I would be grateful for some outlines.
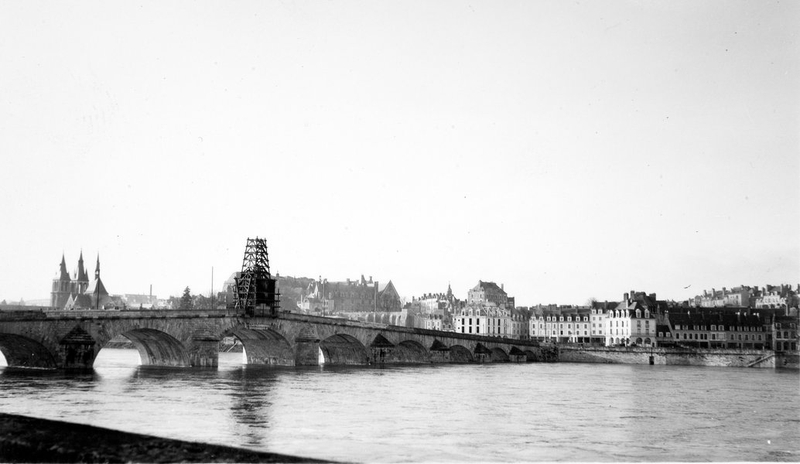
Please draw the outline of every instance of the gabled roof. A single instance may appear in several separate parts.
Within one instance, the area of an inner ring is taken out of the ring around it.
[[[396,294],[397,294],[397,292],[391,280],[390,280],[385,284],[380,284],[379,282],[378,289],[379,294],[381,294],[387,290],[388,289]]]
[[[92,295],[107,296],[109,295],[102,282],[99,275],[95,280],[91,282],[87,289],[84,293],[86,295]]]
[[[82,308],[91,309],[93,305],[92,301],[91,296],[84,293],[84,294],[75,295],[74,302],[74,308]]]
[[[484,281],[479,280],[478,284],[472,289],[475,290],[482,288],[486,291],[495,292],[500,292],[505,293],[505,291],[496,284],[497,283]]]

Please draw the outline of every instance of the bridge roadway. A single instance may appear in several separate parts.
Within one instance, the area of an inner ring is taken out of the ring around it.
[[[137,347],[143,365],[187,367],[216,367],[218,363],[218,344],[223,337],[234,336],[243,344],[248,364],[287,366],[318,365],[320,350],[327,365],[356,365],[413,363],[526,362],[543,360],[546,356],[535,341],[518,340],[396,326],[283,312],[274,317],[249,317],[222,310],[175,311],[171,310],[100,311],[90,310],[65,311],[43,308],[38,310],[0,311],[0,348],[9,366],[41,368],[91,369],[98,352],[113,338],[122,334]]]

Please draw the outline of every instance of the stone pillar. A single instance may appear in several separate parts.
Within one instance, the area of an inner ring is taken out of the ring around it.
[[[384,346],[378,347],[374,346],[370,348],[370,364],[376,364],[378,365],[390,363],[395,363],[399,362],[395,347],[393,346]]]
[[[450,363],[450,352],[449,348],[444,350],[430,350],[430,358],[432,363]]]
[[[320,340],[315,338],[310,338],[300,337],[295,339],[295,366],[315,366],[319,365]]]
[[[219,346],[220,339],[212,336],[194,336],[188,350],[189,365],[192,367],[211,368],[218,368]]]
[[[94,350],[95,342],[92,340],[87,342],[73,341],[62,341],[59,346],[60,353],[64,363],[62,367],[66,369],[91,369],[96,354]]]
[[[80,326],[75,326],[59,343],[59,352],[63,365],[59,367],[66,369],[91,369],[96,355],[95,348],[96,341]]]

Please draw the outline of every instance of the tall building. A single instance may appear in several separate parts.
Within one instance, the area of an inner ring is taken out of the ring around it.
[[[363,313],[386,312],[400,312],[402,308],[402,302],[391,280],[385,284],[380,284],[370,276],[368,280],[362,275],[359,280],[348,279],[344,282],[331,282],[322,278],[310,284],[300,306],[304,310],[308,312],[319,312],[327,314],[336,313]]]
[[[71,277],[67,270],[65,258],[63,254],[61,263],[52,284],[50,306],[57,309],[102,309],[109,300],[109,295],[100,277],[99,253],[97,259],[94,280],[90,282],[88,274],[85,269],[83,257],[81,251],[77,268]]]

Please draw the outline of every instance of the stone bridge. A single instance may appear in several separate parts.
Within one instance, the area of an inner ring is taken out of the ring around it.
[[[90,369],[98,353],[110,340],[121,334],[137,347],[143,365],[187,367],[216,367],[218,363],[218,345],[222,337],[235,336],[244,346],[247,363],[281,366],[318,365],[321,351],[325,364],[351,365],[417,363],[522,362],[539,361],[551,357],[540,349],[537,342],[437,331],[290,313],[280,313],[274,317],[249,317],[222,310],[196,311],[97,311],[87,310],[65,311],[42,308],[38,310],[14,311],[0,311],[0,348],[9,366],[43,368]]]

